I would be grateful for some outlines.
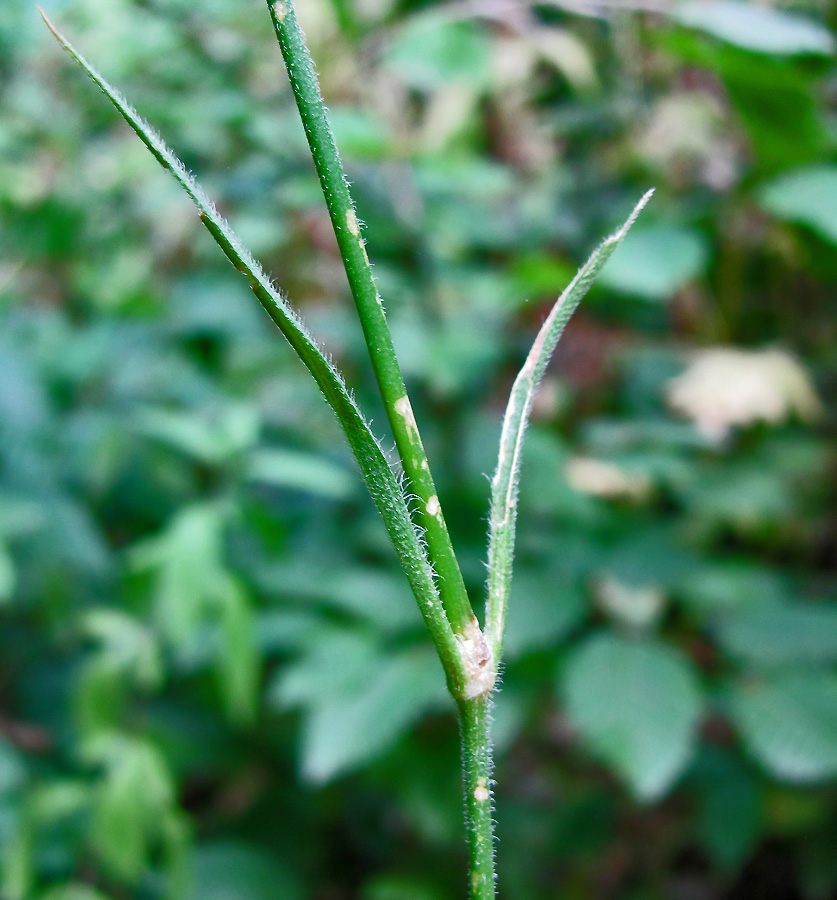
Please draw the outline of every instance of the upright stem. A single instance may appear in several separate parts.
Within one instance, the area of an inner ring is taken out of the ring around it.
[[[459,567],[456,560],[436,490],[389,332],[382,301],[375,284],[359,222],[327,116],[313,64],[297,20],[292,0],[267,0],[270,12],[331,220],[369,352],[374,372],[403,468],[409,479],[411,490],[418,498],[418,517],[425,534],[429,555],[438,576],[441,599],[454,631],[460,634],[475,621]]]
[[[490,694],[484,694],[474,699],[460,702],[459,708],[465,799],[466,830],[468,843],[470,900],[495,900],[495,878],[491,781],[493,765],[490,731],[490,719],[491,699]]]
[[[293,0],[268,0],[269,9],[341,254],[379,389],[404,470],[418,499],[418,518],[425,531],[428,553],[438,575],[440,598],[457,639],[467,681],[456,696],[460,716],[471,900],[495,900],[495,889],[491,784],[490,701],[497,665],[471,608],[449,536],[436,490],[389,332],[382,301],[375,284],[360,225],[327,116],[313,64],[296,17]]]

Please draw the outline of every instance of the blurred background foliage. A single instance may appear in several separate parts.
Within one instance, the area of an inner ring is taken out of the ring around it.
[[[569,328],[538,399],[526,455],[505,680],[496,707],[500,895],[508,900],[826,898],[837,893],[837,533],[834,438],[837,391],[837,88],[831,3],[569,0],[302,0],[299,4],[367,232],[373,261],[469,587],[481,595],[488,486],[507,390],[539,322],[584,257],[651,184],[657,195]],[[325,403],[205,233],[188,203],[105,102],[51,41],[28,0],[4,0],[0,10],[0,890],[3,900],[445,900],[465,896],[456,723],[409,591]],[[384,427],[333,239],[264,7],[221,0],[56,0],[47,11],[168,138],[334,354],[380,428]]]

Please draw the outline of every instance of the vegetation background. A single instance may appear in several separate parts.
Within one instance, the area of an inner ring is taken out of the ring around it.
[[[500,895],[508,900],[819,899],[837,894],[837,455],[837,82],[833,3],[570,0],[301,0],[299,5],[367,233],[372,260],[470,590],[481,594],[488,490],[507,390],[540,321],[585,256],[651,184],[657,195],[568,329],[539,396],[526,452],[504,682],[496,704]],[[311,382],[197,222],[190,204],[48,35],[28,0],[3,0],[0,16],[0,890],[3,900],[445,900],[465,896],[456,726],[442,676],[405,582],[331,415]],[[341,266],[265,8],[226,0],[61,0],[47,11],[170,141],[336,356],[378,426],[384,428]]]

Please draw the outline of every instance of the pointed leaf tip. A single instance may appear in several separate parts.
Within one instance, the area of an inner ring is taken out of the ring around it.
[[[160,136],[113,86],[63,37],[42,12],[45,21],[57,39],[104,94],[162,167],[171,174],[197,207],[202,223],[236,269],[245,273],[258,300],[312,375],[342,426],[373,500],[381,515],[446,669],[450,683],[460,688],[466,679],[455,638],[442,606],[428,559],[412,520],[405,495],[368,424],[349,392],[342,376],[305,328],[299,317],[220,214],[197,182]]]
[[[68,44],[56,27],[49,18],[41,6],[37,4],[36,8],[50,31],[56,38],[61,43],[66,47]]]
[[[489,533],[488,612],[486,630],[491,649],[496,659],[500,657],[510,585],[514,549],[517,510],[516,503],[523,438],[536,391],[547,365],[568,321],[606,263],[655,192],[653,188],[644,194],[622,226],[602,242],[581,268],[554,305],[538,334],[523,366],[514,382],[503,422],[497,469],[493,478]]]
[[[621,240],[633,225],[655,192],[656,188],[652,187],[646,192],[636,205],[627,220],[609,240]]]

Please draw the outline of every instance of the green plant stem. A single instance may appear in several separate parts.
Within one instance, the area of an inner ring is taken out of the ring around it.
[[[470,900],[495,900],[495,874],[491,780],[493,765],[490,730],[491,716],[491,694],[483,694],[476,699],[459,702],[459,711],[465,798],[465,813],[468,847]]]
[[[460,634],[475,620],[454,553],[436,490],[392,342],[381,298],[375,284],[359,222],[325,108],[314,67],[298,22],[292,0],[268,0],[269,9],[339,247],[381,395],[400,458],[412,491],[418,498],[417,510],[419,522],[424,530],[430,559],[439,578],[439,589],[443,604],[453,629]]]
[[[318,346],[297,315],[218,212],[197,182],[156,132],[127,101],[58,31],[39,7],[42,17],[54,36],[103,92],[161,165],[171,173],[199,210],[200,220],[235,268],[246,276],[257,299],[311,373],[342,426],[371,496],[381,515],[408,579],[445,671],[449,688],[454,697],[466,695],[471,681],[462,652],[462,644],[454,636],[435,586],[434,579],[399,484],[368,425],[346,387],[341,376]]]

